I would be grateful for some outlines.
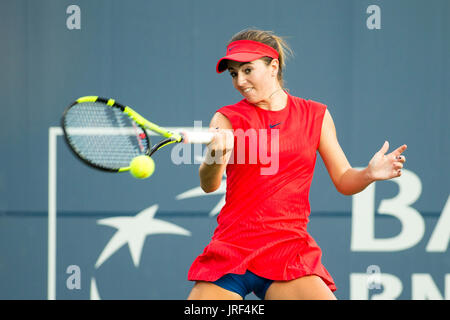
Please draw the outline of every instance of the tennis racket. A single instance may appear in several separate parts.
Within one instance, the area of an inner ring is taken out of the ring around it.
[[[168,145],[176,143],[195,143],[206,144],[210,142],[213,136],[211,132],[192,131],[180,132],[172,132],[149,121],[132,109],[117,102],[113,99],[107,99],[96,96],[86,96],[78,99],[69,105],[64,112],[61,121],[64,137],[67,144],[76,156],[86,164],[97,169],[110,172],[124,172],[130,170],[130,163],[136,156],[145,155],[151,157],[155,152]],[[150,130],[163,138],[152,146],[149,134]]]

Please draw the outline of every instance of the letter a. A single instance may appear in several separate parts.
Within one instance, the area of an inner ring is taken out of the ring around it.
[[[450,241],[450,196],[449,196],[439,219],[432,234],[426,249],[427,252],[443,252],[447,251],[448,245]]]
[[[75,5],[70,5],[69,7],[68,5],[66,12],[68,14],[72,14],[67,18],[66,22],[66,25],[69,30],[77,29],[81,29],[81,11],[79,6]]]
[[[81,289],[81,274],[80,267],[76,265],[71,265],[66,269],[66,273],[71,275],[67,278],[66,283],[66,287],[70,290],[77,289]]]
[[[366,22],[367,28],[370,30],[377,29],[381,29],[381,10],[379,6],[375,5],[371,5],[367,8],[366,13],[368,14],[372,14],[367,18]]]

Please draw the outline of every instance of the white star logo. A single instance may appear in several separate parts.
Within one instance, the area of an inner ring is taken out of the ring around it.
[[[129,247],[132,259],[135,267],[139,266],[142,250],[146,237],[153,234],[175,234],[179,235],[190,236],[191,232],[172,223],[153,218],[158,208],[158,205],[154,205],[140,212],[135,217],[115,217],[98,220],[97,224],[114,227],[118,230],[110,240],[100,255],[95,265],[95,268],[99,268],[102,264],[120,248],[127,243]]]
[[[113,227],[117,229],[117,231],[107,244],[101,253],[95,264],[95,268],[99,268],[102,264],[124,245],[128,243],[132,259],[135,267],[139,266],[143,246],[147,236],[153,234],[170,234],[190,236],[191,232],[172,223],[153,218],[158,209],[158,205],[154,205],[140,212],[135,217],[115,217],[98,220],[97,224]],[[207,194],[199,187],[193,188],[176,196],[176,200],[198,197],[222,194],[226,193],[226,179],[224,173],[224,178],[219,189],[212,193]],[[91,278],[90,290],[91,300],[98,300],[100,299],[95,278]],[[218,214],[225,203],[225,195],[221,199],[208,215],[212,216]]]
[[[186,191],[176,196],[176,199],[179,200],[197,197],[216,195],[221,194],[225,194],[226,192],[226,180],[223,180],[219,189],[211,193],[206,193],[200,188],[202,187],[196,187]],[[219,201],[215,207],[210,211],[209,216],[213,216],[218,214],[225,203],[225,196],[223,196]]]

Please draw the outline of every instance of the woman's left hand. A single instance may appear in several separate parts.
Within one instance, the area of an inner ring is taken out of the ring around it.
[[[406,145],[402,145],[395,150],[389,154],[386,154],[389,148],[389,142],[386,140],[383,146],[373,157],[370,161],[367,168],[371,179],[375,181],[380,180],[386,180],[401,176],[401,169],[403,168],[403,164],[406,160],[405,156],[400,155],[405,151],[407,147]]]

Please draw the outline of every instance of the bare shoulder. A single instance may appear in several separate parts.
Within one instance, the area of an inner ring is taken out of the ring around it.
[[[210,122],[210,128],[230,129],[233,129],[232,125],[230,121],[226,116],[219,112],[216,112],[212,118]]]
[[[332,125],[334,128],[334,122],[330,112],[328,108],[326,108],[323,121],[322,127]]]
[[[336,130],[333,119],[328,109],[328,107],[325,111],[325,112],[322,124],[321,135],[320,143],[319,148],[330,139],[330,138],[335,139],[336,137]]]

